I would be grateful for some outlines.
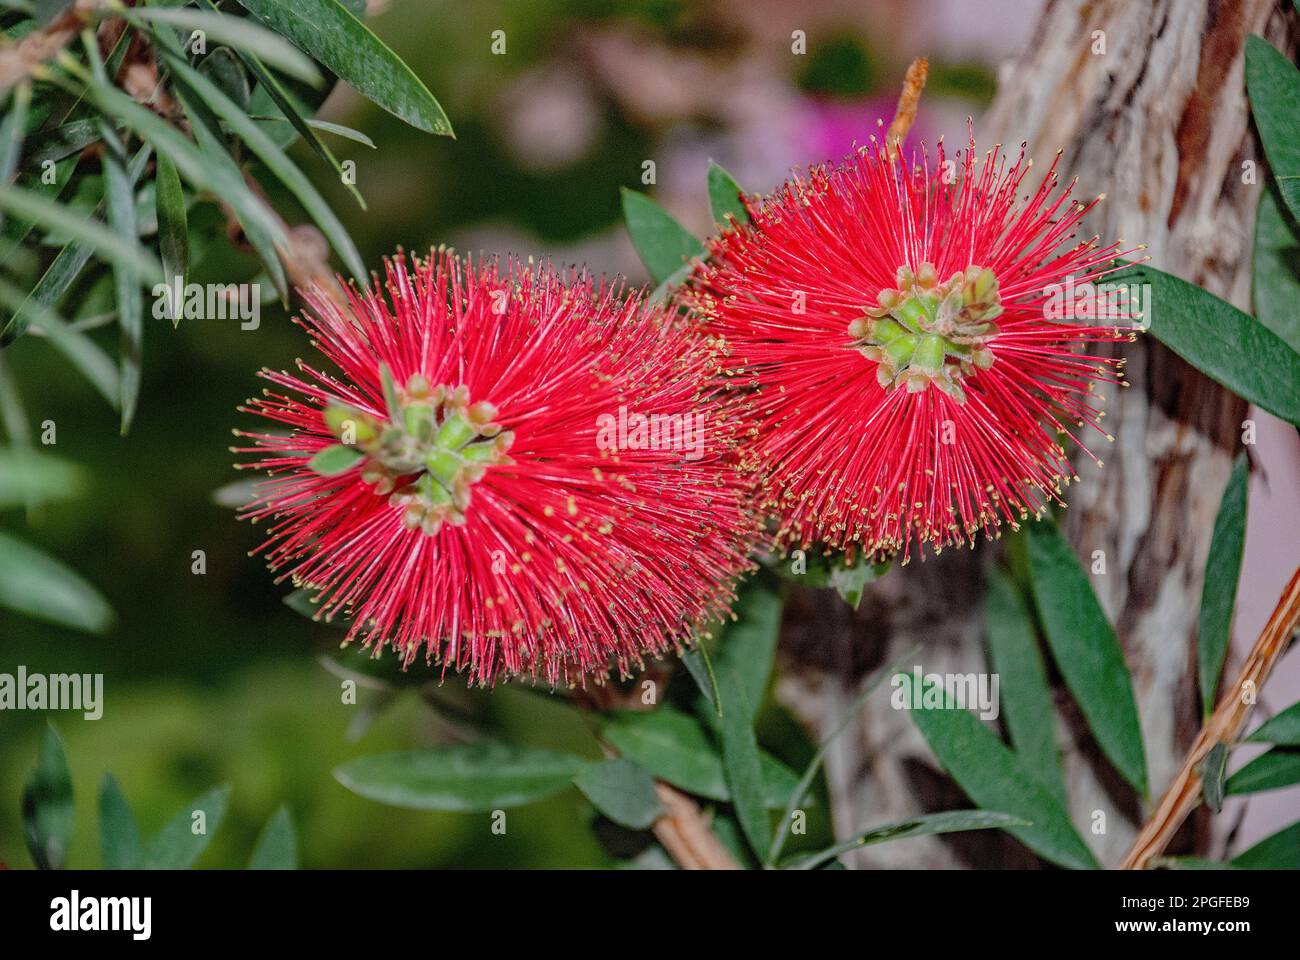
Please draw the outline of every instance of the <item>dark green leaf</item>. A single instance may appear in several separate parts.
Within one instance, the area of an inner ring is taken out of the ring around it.
[[[623,213],[631,239],[640,257],[653,279],[659,284],[683,269],[687,262],[703,255],[704,249],[701,243],[654,201],[643,194],[623,188],[621,192]]]
[[[21,506],[35,505],[73,498],[83,493],[87,485],[87,474],[81,466],[58,457],[33,450],[0,448],[0,509]]]
[[[752,723],[753,711],[743,687],[734,672],[720,673],[719,684],[721,714],[718,721],[724,774],[741,827],[756,857],[765,862],[770,851],[771,831],[765,800],[765,787],[759,751]]]
[[[0,532],[0,607],[7,607],[20,613],[72,628],[95,633],[104,633],[112,623],[114,615],[107,603],[95,589],[77,574],[56,560],[4,532]]]
[[[0,281],[0,301],[13,312],[8,330],[16,331],[15,336],[31,326],[38,328],[49,338],[52,346],[66,357],[87,379],[96,390],[116,409],[119,397],[118,373],[117,367],[98,345],[83,334],[75,330],[53,311],[40,303],[35,290],[29,295],[7,282]],[[65,248],[49,269],[54,270],[60,259],[67,253],[69,248]]]
[[[135,869],[143,862],[143,847],[134,816],[115,778],[110,774],[105,774],[99,796],[99,816],[102,865],[104,869]]]
[[[1098,602],[1083,568],[1051,518],[1028,524],[1028,551],[1031,583],[1036,604],[1053,658],[1099,745],[1121,775],[1144,796],[1147,784],[1142,738],[1131,679],[1117,638]]]
[[[1300,822],[1297,822],[1264,839],[1228,862],[1230,866],[1245,869],[1300,870]]]
[[[292,819],[288,809],[282,806],[276,812],[265,826],[257,841],[249,863],[249,870],[296,870],[298,866],[297,840]]]
[[[189,253],[187,204],[175,165],[166,155],[158,157],[156,172],[156,200],[159,248],[167,290],[173,289],[179,277],[179,287],[183,290],[188,278]],[[173,325],[178,327],[182,314],[182,303],[169,304]]]
[[[441,135],[452,135],[451,125],[438,102],[410,68],[360,21],[335,0],[239,0],[242,4],[264,22],[328,68],[373,102],[418,129]]]
[[[38,869],[58,869],[63,866],[75,823],[73,789],[62,739],[53,725],[48,724],[40,745],[36,767],[22,794],[22,810],[25,840],[29,851]]]
[[[1300,351],[1300,310],[1295,309],[1300,300],[1300,242],[1294,224],[1281,206],[1274,185],[1262,190],[1257,214],[1252,269],[1254,310],[1258,320],[1296,351]]]
[[[575,756],[539,749],[496,743],[482,743],[389,753],[353,759],[334,770],[335,779],[357,794],[382,803],[415,809],[467,812],[487,811],[529,804],[561,791],[591,763]]]
[[[1243,452],[1237,457],[1216,517],[1204,578],[1197,642],[1198,668],[1203,709],[1207,716],[1212,710],[1230,637],[1230,630],[1240,574],[1245,536],[1249,475],[1249,460]]]
[[[13,90],[6,114],[0,122],[0,184],[8,185],[17,167],[22,148],[29,105],[31,98],[31,84],[25,82],[20,84]],[[3,215],[0,215],[0,224],[3,224]]]
[[[224,43],[235,49],[252,55],[304,83],[319,85],[322,80],[320,73],[309,57],[276,33],[263,27],[254,20],[184,7],[165,8],[156,7],[135,7],[132,12],[133,18],[182,28],[188,32],[203,30],[209,47]]]
[[[1202,794],[1207,807],[1214,813],[1219,813],[1222,807],[1225,789],[1226,765],[1229,751],[1226,744],[1219,742],[1212,747],[1201,763],[1200,772],[1202,779]]]
[[[1300,356],[1271,330],[1222,299],[1176,277],[1145,265],[1132,267],[1110,276],[1109,283],[1150,283],[1149,332],[1194,367],[1239,396],[1294,424],[1300,424]]]
[[[1065,807],[975,715],[964,709],[928,708],[923,706],[923,695],[912,689],[913,678],[903,673],[900,677],[903,686],[895,690],[894,696],[903,695],[903,702],[910,707],[917,725],[942,765],[976,805],[984,809],[1004,811],[1029,822],[1030,826],[1008,828],[1008,832],[1042,857],[1067,868],[1080,869],[1097,867],[1095,859],[1071,824]]]
[[[715,671],[718,676],[732,676],[739,685],[747,711],[744,720],[748,726],[752,723],[765,694],[775,655],[782,613],[781,599],[773,586],[761,577],[752,577],[740,586],[734,609],[735,619],[724,627],[715,655]]]
[[[143,345],[143,304],[141,290],[142,278],[133,268],[115,262],[113,271],[120,340],[120,393],[121,435],[127,435],[135,414],[142,377]],[[126,245],[137,235],[135,208],[134,185],[123,164],[107,150],[102,160],[109,222]]]
[[[112,264],[124,267],[143,279],[155,281],[161,277],[161,267],[155,258],[136,243],[121,237],[98,221],[78,214],[66,206],[47,199],[35,193],[0,183],[0,208],[21,217],[29,217],[41,225],[62,231]]]
[[[1032,619],[1023,597],[1011,579],[998,568],[990,572],[985,601],[985,619],[991,667],[998,676],[1001,711],[1014,749],[1022,764],[1063,804],[1067,798],[1056,740],[1056,724],[1052,698]]]
[[[604,714],[600,719],[600,735],[622,754],[634,760],[652,774],[690,793],[718,801],[729,801],[731,796],[718,751],[709,740],[703,728],[695,719],[665,705],[650,711],[620,711]],[[766,802],[770,808],[783,805],[797,782],[794,774],[767,753],[760,755]]]
[[[222,820],[228,805],[230,788],[224,785],[206,792],[181,811],[146,845],[143,863],[144,869],[161,869],[182,870],[191,868],[207,846]]]
[[[1275,747],[1248,763],[1229,778],[1226,785],[1226,792],[1230,795],[1254,793],[1287,787],[1300,782],[1300,748]]]
[[[1245,56],[1246,85],[1255,122],[1269,164],[1284,202],[1294,218],[1300,219],[1300,144],[1295,135],[1296,120],[1300,115],[1300,72],[1287,58],[1259,36],[1246,37]]]
[[[308,463],[309,468],[315,472],[324,476],[335,476],[343,473],[350,469],[357,463],[365,458],[365,454],[359,451],[341,444],[333,444],[324,448],[314,455]]]
[[[1031,826],[1026,820],[1009,814],[980,810],[959,810],[918,816],[914,818],[873,828],[851,839],[834,845],[816,853],[797,858],[782,866],[786,869],[810,870],[844,854],[871,844],[913,837],[985,829],[1002,829]]]
[[[1295,746],[1300,746],[1300,703],[1296,703],[1263,724],[1245,739],[1249,742],[1259,742]]]
[[[588,767],[574,778],[574,783],[599,811],[615,823],[633,830],[646,830],[662,813],[653,779],[648,772],[629,759],[619,757]]]
[[[730,226],[729,216],[741,224],[749,223],[749,215],[741,199],[741,189],[729,172],[711,160],[707,176],[708,191],[712,215],[716,223],[724,227]]]

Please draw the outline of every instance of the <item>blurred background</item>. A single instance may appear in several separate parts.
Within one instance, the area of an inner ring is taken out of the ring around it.
[[[213,491],[235,479],[228,451],[238,403],[259,388],[258,367],[287,367],[310,348],[277,305],[267,305],[256,332],[229,322],[148,322],[141,411],[129,438],[119,440],[116,416],[45,344],[27,336],[9,351],[33,420],[57,422],[57,453],[91,468],[94,488],[82,499],[48,508],[29,525],[19,510],[1,519],[94,582],[119,613],[115,629],[99,639],[0,612],[0,671],[104,673],[105,714],[93,723],[71,713],[52,715],[66,741],[78,798],[78,833],[68,864],[97,867],[94,797],[105,770],[115,773],[148,836],[191,798],[218,782],[233,784],[232,809],[200,866],[243,866],[259,827],[282,802],[293,810],[306,867],[601,866],[611,862],[576,812],[584,808],[574,791],[511,813],[508,834],[494,837],[481,817],[413,812],[379,806],[347,792],[329,772],[349,757],[412,745],[441,735],[414,693],[406,693],[356,740],[348,736],[358,708],[340,704],[339,681],[317,662],[340,635],[289,610],[260,560],[249,557],[259,533],[212,500]],[[319,116],[366,132],[378,149],[334,138],[339,159],[352,160],[369,209],[363,212],[301,143],[293,154],[335,206],[371,266],[400,246],[417,251],[445,242],[467,252],[538,254],[647,282],[620,219],[619,187],[649,191],[698,236],[711,232],[704,173],[713,158],[750,191],[769,192],[796,166],[838,158],[892,117],[901,77],[912,56],[929,56],[932,70],[914,139],[960,138],[993,97],[999,64],[1026,43],[1038,2],[849,2],[845,0],[614,3],[603,0],[481,0],[475,4],[394,0],[371,4],[370,26],[419,73],[452,118],[457,140],[425,136],[339,86]],[[598,755],[591,736],[543,692],[505,688],[473,701],[511,739]],[[19,803],[46,714],[0,713],[0,863],[26,867]],[[195,282],[253,279],[256,263],[215,242],[196,262]],[[796,726],[773,705],[765,727],[795,759],[808,749]],[[206,551],[206,574],[190,572],[194,550]],[[505,31],[506,53],[490,52],[496,30]],[[804,31],[806,50],[792,51],[794,31]],[[291,198],[275,196],[276,209],[293,210]],[[654,183],[643,181],[646,161],[654,161]],[[445,695],[455,699],[461,683],[451,677]],[[211,205],[190,216],[219,218]]]

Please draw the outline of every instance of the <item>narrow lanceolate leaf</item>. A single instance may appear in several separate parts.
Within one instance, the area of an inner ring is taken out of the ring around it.
[[[1261,841],[1228,862],[1230,867],[1245,869],[1294,870],[1300,869],[1300,822],[1296,822]]]
[[[357,250],[341,221],[305,175],[240,107],[172,50],[166,49],[164,56],[171,70],[218,116],[233,130],[300,202],[338,253],[353,276],[364,279],[365,269]]]
[[[995,568],[990,575],[985,598],[985,621],[991,665],[998,677],[1001,712],[1013,747],[1022,764],[1059,800],[1065,803],[1066,793],[1056,740],[1056,724],[1052,697],[1030,612],[1017,587],[1005,573]]]
[[[415,809],[467,812],[491,811],[535,802],[566,788],[574,778],[590,765],[589,760],[553,751],[496,743],[449,746],[368,756],[349,761],[333,771],[337,780],[353,792],[378,802]]]
[[[59,561],[4,532],[0,532],[0,605],[20,613],[67,627],[93,633],[104,633],[113,622],[114,613],[98,591],[77,574]]]
[[[913,837],[985,829],[1004,829],[1030,826],[1029,822],[1010,814],[979,810],[961,810],[919,816],[911,819],[876,827],[848,840],[834,845],[816,853],[799,857],[782,865],[786,869],[806,870],[814,869],[830,860],[868,845]]]
[[[746,710],[745,722],[751,725],[765,694],[775,655],[782,612],[781,598],[771,583],[759,577],[753,577],[740,587],[734,609],[736,619],[725,627],[714,656],[715,673],[720,677],[724,675],[734,677],[744,695],[742,707]]]
[[[365,455],[361,451],[339,444],[334,444],[324,448],[312,457],[308,464],[309,468],[319,474],[326,476],[335,476],[345,472],[364,459]]]
[[[913,678],[903,674],[904,689],[916,723],[942,765],[976,805],[984,809],[1001,811],[1029,822],[1029,826],[1007,827],[1008,832],[1042,857],[1062,866],[1075,869],[1095,868],[1096,860],[1071,824],[1065,807],[975,715],[966,710],[917,706],[924,703],[924,695],[912,689]]]
[[[226,44],[235,50],[256,56],[266,63],[297,79],[314,86],[319,86],[323,79],[311,59],[282,37],[252,20],[191,8],[168,8],[156,7],[135,7],[131,14],[134,18],[181,28],[187,32],[203,30],[209,45]]]
[[[441,106],[412,70],[359,20],[336,0],[240,0],[241,4],[278,33],[287,38],[373,102],[418,129],[441,135],[452,135],[451,126]]]
[[[1300,145],[1295,136],[1295,121],[1300,114],[1300,71],[1282,54],[1260,36],[1247,36],[1245,51],[1245,77],[1252,113],[1263,144],[1266,157],[1284,202],[1294,218],[1300,221]]]
[[[188,240],[187,205],[177,170],[173,162],[165,155],[158,158],[155,181],[159,248],[165,282],[169,291],[178,287],[183,290],[188,276],[189,247]],[[178,327],[182,312],[180,303],[168,304],[173,324]]]
[[[749,223],[749,216],[741,197],[742,190],[730,173],[711,160],[707,176],[708,191],[711,210],[715,222],[724,228],[730,225],[730,218],[741,224]]]
[[[141,285],[144,278],[131,267],[114,263],[114,282],[120,339],[120,393],[121,435],[128,433],[136,411],[142,376],[143,348],[143,305]],[[134,184],[121,161],[107,151],[102,160],[109,223],[126,244],[137,236]]]
[[[132,240],[122,238],[99,221],[87,218],[71,209],[32,192],[0,183],[0,209],[21,217],[29,217],[41,225],[71,237],[109,263],[130,269],[143,278],[153,282],[161,278],[161,267],[154,257]]]
[[[1220,742],[1215,744],[1206,755],[1200,766],[1200,772],[1202,780],[1202,795],[1207,807],[1215,814],[1221,811],[1225,790],[1226,765],[1229,751],[1225,743]]]
[[[292,818],[287,808],[281,806],[267,823],[257,841],[250,859],[249,870],[296,870],[298,866],[297,840]]]
[[[191,868],[207,846],[224,817],[229,801],[230,787],[224,785],[206,792],[176,814],[146,846],[142,864],[144,869],[159,869],[182,870]]]
[[[588,767],[574,779],[574,783],[600,812],[614,822],[629,829],[645,830],[663,813],[651,775],[633,761],[619,757]]]
[[[1250,742],[1258,742],[1294,746],[1300,746],[1300,703],[1296,703],[1263,724],[1245,739]]]
[[[1051,519],[1028,524],[1028,554],[1032,589],[1047,641],[1061,675],[1084,715],[1096,741],[1118,772],[1143,796],[1147,792],[1147,781],[1141,732],[1131,679],[1119,643],[1072,549]]]
[[[625,188],[621,190],[624,218],[634,246],[655,283],[664,283],[673,275],[689,268],[689,261],[704,255],[703,245],[658,204],[646,195]]]
[[[721,713],[718,722],[724,773],[742,829],[751,849],[760,862],[767,861],[771,843],[771,825],[768,817],[761,761],[752,721],[752,711],[744,688],[734,672],[726,672],[719,675],[719,690],[721,701]]]
[[[74,804],[72,783],[62,739],[51,723],[46,729],[38,753],[37,765],[23,792],[21,804],[26,845],[38,869],[58,869],[63,865],[74,828]]]
[[[1275,185],[1262,190],[1257,215],[1252,263],[1253,301],[1255,314],[1258,320],[1296,351],[1300,352],[1300,311],[1296,306],[1300,301],[1300,239],[1294,222],[1281,205]]]
[[[719,752],[710,741],[701,724],[691,717],[665,705],[651,711],[617,711],[603,715],[600,720],[600,736],[623,755],[634,760],[657,778],[664,780],[689,793],[719,801],[730,801],[732,797]],[[759,751],[766,805],[771,809],[783,805],[797,783],[795,775],[769,754]]]
[[[9,184],[17,168],[24,138],[26,120],[31,97],[31,83],[22,83],[13,92],[4,117],[0,122],[0,184]],[[0,226],[4,223],[3,214],[0,214]]]
[[[1212,294],[1165,272],[1144,265],[1125,269],[1109,277],[1107,283],[1150,284],[1149,332],[1197,369],[1232,392],[1291,423],[1300,425],[1300,355],[1263,324]]]
[[[29,449],[0,448],[0,509],[37,505],[73,498],[83,493],[87,485],[87,473],[80,465],[52,455]]]
[[[1245,794],[1283,788],[1300,782],[1300,749],[1288,747],[1275,747],[1254,759],[1228,778],[1225,791],[1231,795]]]
[[[1204,578],[1197,642],[1198,667],[1203,711],[1207,715],[1212,711],[1222,669],[1228,646],[1244,547],[1249,475],[1249,460],[1243,452],[1236,460],[1216,518]]]
[[[99,819],[102,865],[104,869],[136,869],[143,863],[143,846],[134,816],[115,778],[110,774],[106,774],[102,783],[99,798]]]

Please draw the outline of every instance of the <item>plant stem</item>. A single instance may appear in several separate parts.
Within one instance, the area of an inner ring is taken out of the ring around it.
[[[1300,621],[1300,567],[1292,576],[1269,620],[1242,666],[1236,681],[1226,692],[1193,744],[1178,774],[1171,783],[1151,817],[1137,837],[1120,865],[1121,869],[1146,869],[1154,858],[1159,857],[1184,821],[1200,800],[1201,792],[1200,766],[1206,755],[1219,743],[1231,745],[1241,732],[1260,691],[1286,648]]]

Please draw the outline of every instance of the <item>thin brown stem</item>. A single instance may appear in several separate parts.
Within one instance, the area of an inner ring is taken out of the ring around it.
[[[742,869],[712,831],[707,820],[696,803],[689,797],[663,781],[656,781],[655,788],[665,812],[652,826],[654,834],[666,851],[682,869],[733,870]]]
[[[1217,743],[1232,744],[1240,734],[1260,691],[1286,648],[1292,635],[1300,624],[1300,569],[1296,569],[1272,615],[1242,666],[1236,682],[1228,688],[1191,748],[1179,772],[1166,791],[1151,817],[1137,837],[1120,865],[1122,869],[1145,869],[1162,853],[1186,818],[1200,801],[1201,788],[1200,766],[1206,755]]]

